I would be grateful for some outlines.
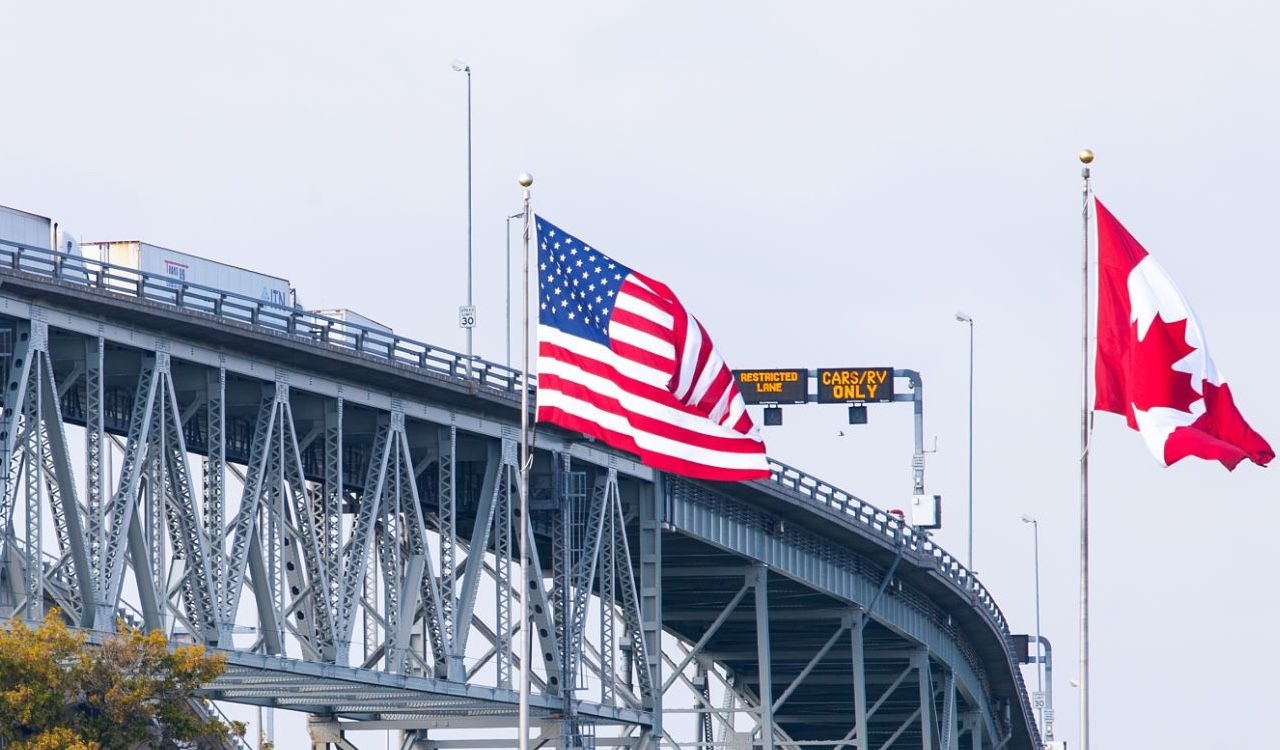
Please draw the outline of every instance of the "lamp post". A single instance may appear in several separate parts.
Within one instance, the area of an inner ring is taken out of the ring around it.
[[[974,322],[971,316],[963,312],[956,312],[955,319],[959,322],[967,324],[969,329],[969,378],[968,433],[968,547],[967,566],[971,574],[976,574],[973,568],[973,418],[974,348]]]
[[[1029,523],[1033,526],[1034,540],[1035,609],[1036,635],[1036,656],[1037,690],[1041,695],[1038,709],[1040,732],[1044,734],[1044,703],[1042,671],[1043,661],[1043,649],[1040,632],[1040,589],[1038,539],[1038,520],[1032,516],[1024,514],[1021,519],[1025,523]]]
[[[511,368],[511,254],[510,231],[510,222],[515,219],[523,217],[523,212],[518,212],[506,217],[506,367]]]
[[[455,59],[450,66],[455,71],[465,73],[467,82],[467,275],[466,306],[469,316],[460,316],[460,322],[466,329],[466,374],[469,382],[472,372],[474,317],[472,274],[472,120],[471,67],[463,61]]]

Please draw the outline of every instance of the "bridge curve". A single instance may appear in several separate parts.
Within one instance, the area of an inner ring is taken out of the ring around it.
[[[535,715],[543,735],[565,746],[656,743],[881,748],[1040,747],[1007,624],[989,591],[927,535],[830,484],[775,461],[771,480],[720,486],[660,474],[615,451],[552,427],[539,427],[529,526],[538,549],[537,565],[523,588],[511,563],[513,446],[519,419],[520,373],[500,365],[464,356],[415,340],[174,280],[16,244],[0,244],[0,315],[11,333],[2,446],[8,465],[0,516],[14,530],[6,539],[0,606],[26,618],[55,601],[86,627],[104,628],[124,606],[146,624],[229,650],[232,668],[208,693],[218,699],[302,709],[345,727],[397,727],[429,731],[507,727],[513,722],[514,598],[526,587],[535,605]],[[84,465],[74,467],[61,424],[83,428],[87,446],[122,443],[118,483],[89,447]],[[178,456],[201,458],[198,488]],[[225,472],[240,473],[241,501],[235,504]],[[51,551],[40,530],[52,525],[59,544]],[[495,612],[482,618],[476,600],[488,597]]]

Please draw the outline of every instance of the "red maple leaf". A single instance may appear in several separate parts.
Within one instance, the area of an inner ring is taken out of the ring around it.
[[[1129,388],[1129,399],[1135,409],[1146,411],[1154,407],[1163,407],[1190,413],[1190,405],[1203,397],[1192,386],[1192,374],[1173,369],[1173,364],[1197,350],[1187,344],[1185,336],[1186,319],[1167,324],[1157,313],[1144,339],[1138,339],[1137,323],[1132,326],[1133,343],[1130,349]]]

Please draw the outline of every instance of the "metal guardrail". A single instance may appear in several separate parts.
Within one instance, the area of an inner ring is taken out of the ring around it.
[[[974,575],[955,558],[935,543],[927,533],[839,488],[774,459],[769,459],[772,474],[771,481],[809,498],[841,518],[849,520],[883,538],[894,548],[904,546],[913,556],[917,564],[931,562],[934,568],[969,596],[976,605],[980,605],[998,631],[1008,636],[1011,632],[1006,619],[989,592]]]
[[[0,239],[0,269],[69,282],[97,290],[202,313],[294,339],[333,346],[384,361],[460,380],[467,379],[467,355],[392,333],[175,278]],[[981,612],[1005,639],[1015,678],[1021,686],[1021,673],[1014,662],[1009,624],[988,590],[959,561],[914,527],[853,495],[796,468],[771,459],[772,482],[809,499],[826,512],[851,521],[887,541],[893,547],[904,546],[917,565],[929,565],[968,596],[973,607]],[[475,357],[470,362],[471,379],[491,393],[519,395],[521,384],[521,371]],[[1027,716],[1032,714],[1024,685],[1021,694]],[[536,389],[536,377],[530,376],[529,386]]]
[[[78,284],[86,287],[155,303],[167,304],[297,339],[339,347],[389,362],[455,378],[466,378],[468,356],[460,353],[385,331],[182,280],[168,275],[153,273],[0,239],[0,268]],[[488,390],[518,394],[520,371],[473,357],[471,361],[472,378]]]
[[[983,614],[1004,640],[1005,650],[1023,707],[1025,717],[1033,715],[1027,690],[1022,678],[1020,666],[1015,657],[1011,631],[1008,622],[989,591],[959,560],[935,543],[927,533],[837,487],[774,459],[769,459],[772,475],[770,481],[810,499],[830,513],[855,524],[884,539],[895,548],[903,546],[906,554],[918,566],[931,567],[966,595],[974,609]]]

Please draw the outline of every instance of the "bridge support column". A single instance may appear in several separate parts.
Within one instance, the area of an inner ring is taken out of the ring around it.
[[[756,565],[753,572],[756,622],[757,654],[759,667],[760,737],[760,746],[765,750],[774,750],[774,731],[770,636],[769,631],[768,598],[768,568],[763,565]]]
[[[340,723],[337,719],[329,716],[315,715],[308,715],[307,725],[312,750],[326,750],[331,746],[340,750],[359,750],[355,745],[345,739]]]
[[[914,654],[913,661],[918,674],[922,746],[923,750],[933,750],[936,724],[931,670],[928,652],[921,649]]]
[[[853,624],[850,630],[854,696],[854,710],[853,745],[856,750],[868,750],[867,729],[868,715],[867,704],[865,657],[863,635],[867,620],[865,612],[855,615]]]
[[[658,472],[650,492],[641,491],[639,495],[640,609],[641,626],[647,658],[643,667],[649,670],[650,695],[648,708],[652,713],[653,727],[647,738],[648,747],[657,749],[663,736],[662,715],[663,698],[662,657],[662,562],[661,529],[663,523],[666,501],[665,476]]]
[[[957,715],[957,696],[954,671],[947,670],[943,690],[943,711],[940,727],[941,735],[939,743],[942,750],[959,750]]]
[[[984,740],[983,721],[980,712],[976,711],[965,712],[961,719],[961,731],[968,731],[970,740],[968,746],[970,750],[981,750],[985,747]]]

